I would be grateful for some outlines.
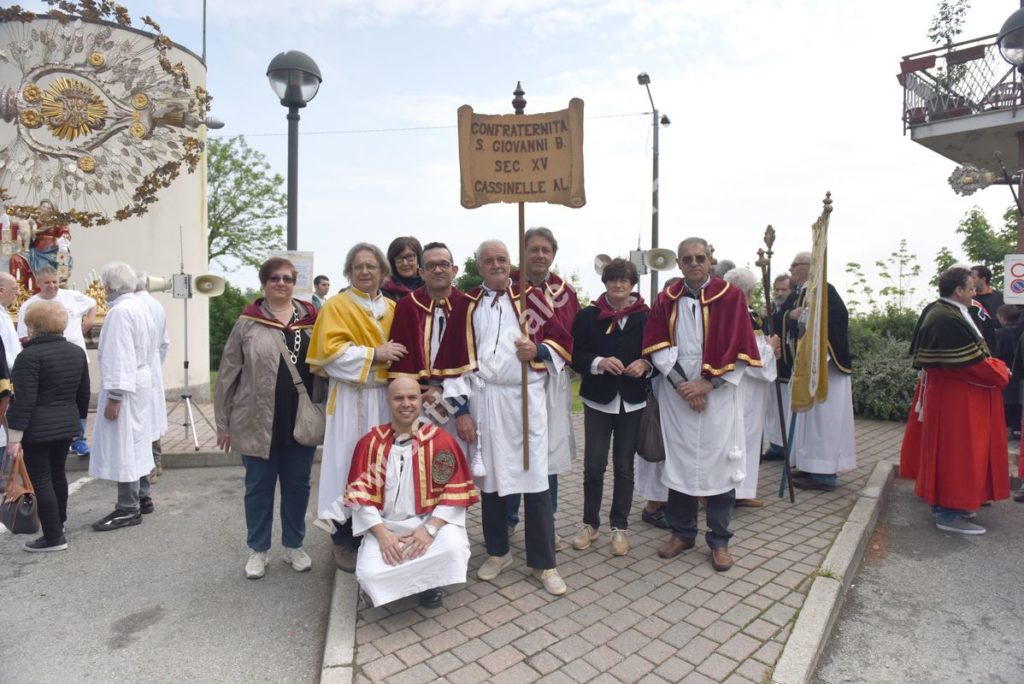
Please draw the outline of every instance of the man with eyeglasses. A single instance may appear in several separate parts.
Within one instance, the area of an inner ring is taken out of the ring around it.
[[[465,295],[452,286],[458,270],[450,250],[443,242],[430,242],[423,249],[423,266],[419,269],[424,285],[399,301],[395,309],[395,316],[390,339],[403,345],[410,352],[389,367],[389,379],[406,376],[415,378],[427,395],[424,400],[425,416],[454,436],[456,435],[455,422],[436,401],[440,398],[440,379],[431,380],[433,366],[442,340],[448,329],[447,324],[453,309]]]
[[[765,436],[769,443],[769,447],[762,456],[763,461],[776,461],[783,460],[785,456],[783,447],[782,426],[787,420],[780,421],[778,402],[773,398],[769,403],[765,425]],[[773,295],[774,311],[779,311],[793,290],[788,272],[776,276],[773,283]],[[777,372],[777,381],[788,386],[792,370],[783,358],[778,358],[776,362]],[[788,419],[789,409],[789,395],[788,388],[784,387],[782,393],[783,417]],[[779,327],[775,324],[771,330],[780,331]],[[768,333],[767,327],[763,332]]]
[[[848,337],[848,311],[841,297],[831,284],[824,283],[827,287],[828,311],[828,395],[826,400],[799,414],[790,447],[791,463],[794,467],[793,485],[799,489],[829,491],[836,490],[838,473],[853,470],[856,466],[856,458],[852,401],[852,369]],[[804,334],[806,321],[805,296],[812,263],[811,252],[799,252],[790,266],[791,293],[775,316],[776,328],[782,340],[782,359],[788,370],[794,366],[798,340]],[[787,431],[791,418],[787,415]]]
[[[669,488],[665,517],[672,535],[658,551],[660,558],[673,558],[694,546],[698,530],[697,514],[698,497],[706,498],[708,532],[706,538],[715,571],[726,571],[734,565],[728,544],[733,534],[729,528],[737,485],[743,481],[745,432],[739,387],[747,366],[762,365],[743,292],[710,273],[711,262],[706,240],[692,236],[680,242],[677,263],[683,273],[683,280],[661,292],[646,322],[643,353],[661,373],[652,383],[659,405],[666,457],[661,481]]]

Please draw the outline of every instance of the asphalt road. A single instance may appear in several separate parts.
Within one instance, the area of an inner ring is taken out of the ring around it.
[[[68,552],[30,554],[19,548],[29,537],[0,533],[0,681],[13,684],[23,682],[169,682],[192,681],[255,682],[318,682],[334,572],[327,533],[308,524],[306,548],[313,560],[313,571],[298,574],[281,560],[279,526],[275,523],[271,563],[263,580],[247,580],[243,570],[247,555],[243,509],[243,469],[239,467],[168,469],[153,489],[156,513],[145,516],[142,525],[109,532],[95,533],[89,525],[113,509],[115,484],[92,480],[69,498]],[[318,466],[314,466],[312,502],[315,502]]]
[[[887,505],[819,665],[814,682],[821,684],[868,682],[940,684],[1000,683],[1017,684],[1024,681],[1024,546],[1022,539],[1024,505],[1008,500],[981,509],[976,520],[989,531],[984,535],[969,537],[941,532],[936,528],[927,506],[914,495],[912,481],[897,480],[887,501]]]

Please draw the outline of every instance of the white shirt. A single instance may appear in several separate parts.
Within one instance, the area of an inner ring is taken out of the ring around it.
[[[950,298],[944,297],[940,297],[941,300],[958,308],[962,316],[981,339],[983,336],[972,317],[967,306]]]
[[[68,322],[64,332],[65,339],[86,350],[84,335],[82,329],[82,319],[88,311],[96,306],[96,302],[93,298],[75,290],[59,289],[54,299],[64,306],[68,314]],[[32,305],[39,301],[47,301],[37,293],[24,302],[20,308],[18,314],[17,332],[19,337],[28,337],[28,331],[25,321],[25,314]]]

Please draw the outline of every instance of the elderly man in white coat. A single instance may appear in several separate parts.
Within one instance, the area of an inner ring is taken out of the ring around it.
[[[114,511],[92,525],[96,531],[108,531],[141,523],[141,514],[153,512],[153,502],[149,495],[148,475],[153,467],[152,443],[155,430],[152,424],[152,415],[154,360],[159,357],[157,332],[146,306],[133,295],[138,277],[129,264],[112,261],[103,267],[100,279],[111,305],[100,334],[99,347],[100,387],[97,419],[94,426],[93,441],[94,448],[89,469],[89,476],[118,482],[117,503]]]
[[[153,433],[152,450],[155,466],[148,476],[151,485],[163,474],[161,458],[162,452],[161,438],[167,432],[168,426],[162,367],[169,349],[170,342],[166,324],[166,313],[163,307],[148,291],[149,276],[144,272],[138,272],[135,295],[145,306],[153,322],[159,343],[156,357],[152,360],[153,378],[152,390],[153,398],[151,406]]]
[[[740,390],[746,366],[762,365],[742,292],[709,273],[711,264],[707,241],[701,238],[686,238],[677,249],[677,262],[684,275],[683,281],[660,293],[646,321],[643,352],[662,374],[654,383],[659,405],[666,456],[662,478],[669,491],[666,518],[673,535],[657,552],[661,558],[672,558],[693,547],[698,530],[697,498],[706,497],[708,530],[706,537],[714,570],[725,571],[734,565],[728,546],[732,533],[729,528],[736,486],[744,480],[743,450],[745,438]]]
[[[740,385],[740,392],[743,408],[745,435],[745,478],[736,487],[735,507],[760,507],[764,504],[757,496],[757,490],[760,458],[765,428],[765,421],[770,401],[775,402],[773,384],[777,376],[776,365],[771,360],[778,356],[779,340],[777,336],[766,337],[762,330],[763,322],[758,310],[751,298],[757,282],[755,275],[750,269],[743,267],[730,270],[723,276],[724,280],[743,292],[746,299],[752,326],[763,365],[746,367],[744,380]]]

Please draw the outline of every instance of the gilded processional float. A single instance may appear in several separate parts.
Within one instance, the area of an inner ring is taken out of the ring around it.
[[[81,288],[98,300],[101,314],[107,306],[95,273],[73,277],[73,225],[88,229],[143,215],[184,168],[191,174],[199,165],[204,144],[198,134],[200,126],[220,127],[208,114],[211,98],[203,86],[192,87],[185,66],[168,58],[173,44],[149,16],[141,19],[148,31],[135,29],[126,9],[112,2],[47,2],[53,9],[41,16],[16,7],[0,8],[0,95],[0,197],[4,203],[0,221],[0,265],[18,280],[20,292],[13,309],[37,290],[34,273],[47,265],[57,270],[63,287]]]

